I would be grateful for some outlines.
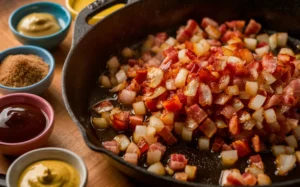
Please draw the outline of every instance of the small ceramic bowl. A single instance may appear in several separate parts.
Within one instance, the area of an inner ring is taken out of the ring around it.
[[[34,163],[43,160],[58,160],[63,161],[69,164],[75,168],[79,173],[80,177],[80,187],[84,187],[86,185],[88,176],[87,170],[83,160],[77,155],[74,153],[68,150],[59,148],[42,148],[27,153],[21,156],[16,160],[15,160],[9,168],[7,174],[6,179],[6,183],[7,187],[14,187],[18,186],[18,180],[21,174],[24,170],[25,168]]]
[[[34,149],[39,148],[47,143],[47,141],[53,130],[54,126],[54,111],[51,105],[44,99],[38,96],[32,94],[20,93],[16,93],[0,97],[0,108],[10,104],[17,103],[22,103],[29,104],[41,109],[46,115],[48,119],[48,123],[46,127],[42,133],[32,139],[23,142],[11,143],[4,142],[0,141],[0,154],[11,155],[17,156]]]
[[[88,23],[92,25],[95,24],[106,16],[115,11],[125,6],[125,4],[121,3],[117,4],[116,4],[109,8],[108,8],[97,14],[88,20]],[[80,3],[83,4],[79,7],[82,9],[83,9],[85,4],[87,6],[90,4],[94,2],[94,0],[66,0],[65,4],[67,8],[70,12],[72,16],[72,17],[75,21],[77,15],[79,14],[78,8],[75,8],[75,4],[81,1]]]
[[[13,33],[17,40],[24,44],[29,45],[33,45],[41,47],[48,49],[51,49],[60,44],[66,37],[69,30],[72,18],[70,12],[62,6],[58,4],[50,2],[38,2],[23,6],[16,10],[10,15],[9,20],[9,25],[10,29]],[[27,15],[33,13],[48,13],[54,15],[58,22],[61,27],[61,30],[51,35],[40,37],[35,37],[27,36],[20,34],[17,30],[17,26],[21,19]]]
[[[49,66],[49,71],[46,77],[45,77],[40,81],[32,85],[24,87],[8,87],[0,84],[0,93],[5,94],[19,92],[24,92],[28,93],[37,94],[37,95],[41,94],[46,90],[47,90],[51,83],[54,75],[55,61],[52,55],[46,50],[42,48],[33,46],[25,45],[26,46],[21,46],[8,49],[4,51],[0,52],[0,64],[6,57],[10,55],[23,54],[31,54],[36,55],[42,58]]]

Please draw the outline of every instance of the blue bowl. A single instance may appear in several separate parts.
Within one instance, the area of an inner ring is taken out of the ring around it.
[[[2,94],[6,94],[19,92],[30,93],[38,95],[42,94],[45,90],[47,90],[51,83],[54,75],[55,61],[52,55],[46,50],[42,48],[34,46],[26,45],[22,46],[7,49],[7,50],[0,52],[0,64],[6,57],[10,55],[23,54],[31,54],[36,55],[42,58],[49,66],[49,71],[46,77],[45,77],[40,81],[32,85],[24,87],[8,87],[0,84],[0,91]]]
[[[69,11],[62,6],[58,4],[50,2],[38,2],[23,6],[13,12],[9,18],[9,25],[10,29],[13,33],[17,40],[26,45],[33,45],[41,47],[48,49],[51,49],[57,46],[64,40],[68,33],[72,19]],[[35,37],[27,36],[20,34],[17,30],[17,26],[21,19],[27,15],[33,13],[48,13],[54,15],[58,22],[61,27],[61,30],[51,35],[40,37]]]

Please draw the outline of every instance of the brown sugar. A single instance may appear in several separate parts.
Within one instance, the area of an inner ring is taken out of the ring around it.
[[[30,54],[28,55],[19,54],[21,55],[10,55],[3,60],[0,64],[0,84],[10,87],[23,87],[31,85],[36,83],[43,79],[48,73],[49,71],[49,65],[43,61],[43,59],[38,56]]]

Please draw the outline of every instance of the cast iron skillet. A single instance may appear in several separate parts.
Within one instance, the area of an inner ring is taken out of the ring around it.
[[[189,158],[189,162],[198,166],[200,169],[198,173],[197,183],[191,183],[176,181],[170,177],[160,176],[149,173],[143,168],[126,163],[123,159],[102,148],[101,142],[107,140],[111,140],[116,133],[112,130],[99,132],[95,132],[89,123],[89,117],[88,108],[94,103],[106,97],[105,91],[100,89],[95,89],[97,78],[105,68],[105,63],[111,55],[116,54],[125,46],[130,46],[140,41],[149,34],[176,28],[185,23],[190,18],[200,21],[205,16],[211,17],[220,23],[228,20],[239,19],[247,20],[253,18],[262,24],[265,29],[288,32],[292,36],[296,38],[300,38],[300,0],[210,0],[147,0],[131,2],[124,0],[100,0],[87,7],[79,14],[75,23],[74,35],[72,48],[64,64],[62,84],[63,88],[63,96],[66,107],[73,120],[77,125],[81,131],[86,143],[90,148],[103,154],[109,161],[114,166],[127,175],[145,183],[153,185],[180,186],[213,186],[207,184],[216,183],[220,175],[220,171],[222,167],[218,158],[213,155],[191,151],[188,145],[182,143],[168,152],[182,152]],[[92,27],[85,22],[88,18],[103,9],[114,4],[121,3],[131,3],[131,4],[107,17]],[[272,186],[300,186],[299,171],[298,167],[286,177],[274,177]],[[272,158],[267,156],[263,159],[266,164],[266,168],[275,168]],[[246,166],[240,165],[239,169]]]

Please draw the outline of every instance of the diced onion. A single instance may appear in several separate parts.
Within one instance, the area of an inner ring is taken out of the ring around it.
[[[296,156],[294,155],[280,154],[282,155],[277,156],[276,161],[277,169],[276,174],[282,176],[284,176],[290,171],[294,168],[296,161]]]
[[[298,141],[300,138],[300,126],[297,126],[297,127],[293,129],[293,134]]]
[[[277,33],[272,34],[269,38],[269,45],[272,51],[273,50],[277,48]]]
[[[147,78],[149,81],[149,87],[154,88],[155,88],[162,82],[164,73],[160,68],[152,67],[151,67],[147,69]]]
[[[214,39],[219,39],[221,35],[220,31],[218,29],[211,25],[208,25],[205,29],[205,30],[207,33],[209,37],[209,38]]]
[[[266,99],[266,97],[258,94],[250,100],[248,106],[250,109],[257,110],[262,106]]]
[[[153,137],[155,136],[156,132],[156,128],[153,127],[148,125],[147,128],[146,132],[146,136]]]
[[[239,98],[245,100],[247,100],[251,98],[251,95],[244,91],[241,91],[239,94]]]
[[[161,162],[156,162],[158,163],[153,164],[148,167],[147,171],[154,173],[158,175],[163,175],[161,176],[165,175],[165,169]]]
[[[230,150],[226,151],[222,151],[221,154],[222,163],[226,166],[230,166],[234,164],[235,164],[235,163],[238,159],[238,157],[237,150]]]
[[[198,140],[198,144],[199,150],[204,151],[208,151],[210,148],[210,139],[206,137],[200,137]]]
[[[256,39],[252,38],[244,38],[245,45],[248,49],[253,50],[255,50],[256,49],[257,41]]]
[[[174,174],[174,170],[172,169],[167,165],[165,168],[165,169],[167,173],[167,174],[172,176]]]
[[[101,117],[101,118],[96,117],[92,117],[92,122],[93,126],[97,129],[106,129],[110,126],[109,125],[106,119]]]
[[[256,38],[258,41],[259,42],[264,42],[268,43],[269,41],[269,35],[265,33],[261,34],[260,34],[256,36]]]
[[[143,101],[138,101],[140,102],[133,103],[133,106],[132,104],[134,111],[134,113],[137,115],[142,115],[146,114],[147,110],[145,105]]]
[[[182,132],[181,136],[182,134],[182,139],[186,141],[191,141],[192,139],[193,131],[188,130],[185,126],[184,128],[183,126]]]
[[[222,128],[220,129],[224,128],[227,128],[228,127],[225,122],[221,119],[217,119],[216,118],[215,123],[217,127],[218,128]]]
[[[288,34],[284,32],[279,32],[281,33],[277,33],[277,38],[278,46],[281,47],[285,47],[287,43],[288,38]]]
[[[271,147],[272,152],[274,156],[278,156],[279,155],[287,153],[286,152],[285,146],[281,145],[275,145]]]
[[[235,63],[240,64],[244,64],[244,62],[239,58],[235,56],[229,56],[227,60],[228,63],[237,64]]]
[[[257,82],[247,81],[246,80],[245,89],[245,90],[249,95],[254,96],[257,94],[258,88],[258,84]]]
[[[157,132],[159,132],[163,129],[164,125],[165,124],[161,121],[162,120],[158,118],[155,116],[151,116],[149,120],[149,125],[155,128]]]
[[[261,71],[263,72],[261,73],[264,78],[264,79],[268,85],[270,85],[276,81],[276,78],[271,74],[265,71]]]
[[[137,125],[135,128],[135,130],[133,134],[133,141],[137,144],[143,137],[147,135],[147,127],[145,126]]]
[[[127,82],[122,82],[124,83],[121,83],[117,85],[108,91],[113,92],[118,92],[126,88],[127,84]]]
[[[252,118],[259,122],[262,122],[264,119],[263,113],[264,115],[264,109],[263,108],[259,108],[259,109],[255,111],[252,115]]]
[[[116,56],[114,56],[108,61],[107,62],[107,66],[111,74],[115,74],[118,70],[120,68],[120,64]]]
[[[136,97],[136,92],[134,91],[129,90],[125,89],[123,89],[120,93],[119,91],[118,97],[119,101],[123,104],[126,105],[130,105],[135,101]]]
[[[188,56],[186,55],[187,49],[182,49],[180,50],[179,50],[178,54],[178,58],[181,63],[185,63],[190,62],[190,60]]]
[[[291,50],[293,49],[287,48],[281,48],[279,52],[279,54],[285,54],[290,56],[294,56],[295,55],[293,51]]]
[[[135,52],[130,48],[129,47],[125,47],[122,51],[122,55],[126,58],[130,58],[134,56]]]
[[[166,43],[170,46],[173,46],[178,42],[174,39],[176,38],[170,37],[164,42]]]
[[[273,108],[271,108],[264,111],[264,116],[266,120],[266,122],[270,124],[276,122],[277,120],[276,114]]]
[[[193,118],[189,118],[189,116],[186,120],[185,126],[188,130],[192,131],[196,129],[196,127],[197,129],[199,125]]]
[[[270,51],[270,50],[269,46],[265,46],[263,47],[262,47],[255,49],[255,52],[259,58],[261,58]]]
[[[136,153],[138,156],[139,158],[141,154],[139,147],[133,142],[131,142],[127,148],[126,151],[126,153]]]
[[[115,75],[118,82],[118,83],[122,83],[127,80],[127,76],[125,71],[122,69],[121,69],[115,74],[117,75]]]
[[[300,151],[296,151],[295,154],[298,164],[300,164]]]
[[[185,125],[185,123],[183,122],[175,122],[174,124],[174,128],[175,134],[180,135],[182,134],[183,128]]]
[[[166,89],[169,90],[176,90],[176,87],[174,79],[168,79],[167,81],[166,79],[165,86],[166,84]]]
[[[161,86],[157,88],[156,88],[152,95],[150,96],[146,96],[145,95],[144,100],[153,99],[158,97],[163,94],[166,90],[166,88]]]
[[[128,139],[126,135],[121,134],[116,136],[115,136],[113,140],[117,141],[119,146],[120,151],[125,151],[129,145],[130,144],[130,140]]]
[[[185,168],[184,172],[187,174],[189,180],[191,180],[195,178],[196,176],[197,167],[196,166],[186,165]]]
[[[199,43],[193,43],[193,50],[197,56],[201,56],[205,53],[209,51],[210,47],[209,43],[204,39],[201,39]]]
[[[194,79],[190,81],[185,88],[184,93],[184,95],[189,96],[195,96],[197,92],[199,85],[199,81],[195,79]]]
[[[143,137],[147,142],[149,145],[153,144],[158,142],[158,137],[157,136],[153,137],[154,136],[147,136],[149,135]]]
[[[289,135],[291,136],[286,136],[285,139],[286,143],[290,146],[296,148],[298,147],[298,143],[294,135]]]
[[[231,86],[227,86],[225,89],[225,93],[228,95],[239,95],[239,89],[237,85],[233,85]]]
[[[185,85],[186,80],[187,76],[189,73],[189,71],[187,69],[183,68],[181,68],[175,79],[175,83],[176,87],[181,88],[183,88]]]
[[[102,75],[99,77],[99,81],[100,85],[104,87],[105,88],[111,88],[112,86],[112,85],[108,76]]]
[[[162,152],[159,150],[151,150],[147,152],[147,164],[151,164],[150,165],[160,161],[162,156]]]
[[[119,84],[115,76],[115,74],[111,74],[110,77],[110,81],[112,85],[113,86],[117,86]],[[124,81],[124,83],[125,83],[125,82]],[[122,84],[122,83],[121,82],[121,84]]]
[[[264,170],[260,168],[256,167],[258,166],[253,165],[245,169],[245,172],[249,173],[255,176],[256,178],[259,174],[263,174],[264,172]]]
[[[270,178],[270,177],[263,173],[259,174],[258,174],[257,178],[257,182],[259,186],[264,186],[273,184],[272,183],[272,182]]]
[[[175,116],[173,112],[169,112],[167,113],[163,113],[160,118],[161,118],[161,119],[164,124],[164,125],[171,126],[173,125]]]

